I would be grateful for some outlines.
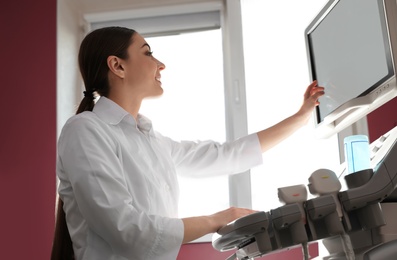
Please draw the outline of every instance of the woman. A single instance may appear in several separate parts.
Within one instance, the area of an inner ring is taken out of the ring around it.
[[[94,259],[175,259],[182,244],[214,232],[231,221],[255,211],[248,209],[230,208],[212,215],[179,219],[177,214],[178,187],[176,173],[198,174],[203,173],[216,175],[242,172],[262,162],[262,153],[283,140],[307,122],[324,91],[314,81],[305,91],[303,104],[298,112],[274,126],[231,142],[220,144],[213,142],[176,142],[154,131],[150,121],[138,112],[144,98],[162,95],[161,72],[166,66],[153,57],[150,47],[142,36],[129,28],[111,27],[96,30],[87,35],[80,46],[79,65],[85,86],[84,97],[75,115],[67,121],[60,136],[58,146],[57,174],[60,181],[57,226],[53,250],[53,259]]]

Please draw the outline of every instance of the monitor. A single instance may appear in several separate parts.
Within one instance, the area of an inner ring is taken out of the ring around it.
[[[397,48],[397,0],[329,0],[305,30],[306,49],[311,80],[317,80],[319,85],[325,87],[325,95],[319,99],[320,104],[316,109],[314,115],[316,135],[321,138],[326,138],[342,130],[362,118],[375,109],[394,98],[397,94],[396,74]]]

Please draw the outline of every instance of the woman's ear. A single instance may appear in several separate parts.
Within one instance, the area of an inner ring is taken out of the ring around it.
[[[109,56],[107,59],[107,64],[109,68],[110,71],[117,76],[121,78],[124,78],[124,70],[123,66],[121,62],[122,60],[116,56]]]

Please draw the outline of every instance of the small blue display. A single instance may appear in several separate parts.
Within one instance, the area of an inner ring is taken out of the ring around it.
[[[368,137],[365,135],[354,135],[346,137],[344,140],[345,156],[345,161],[347,166],[347,170],[348,174],[371,168],[370,167],[370,153]]]

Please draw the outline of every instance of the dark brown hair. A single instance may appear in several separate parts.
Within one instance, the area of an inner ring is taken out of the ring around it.
[[[106,27],[91,32],[85,37],[80,47],[78,59],[80,71],[84,82],[85,88],[84,96],[85,96],[78,107],[77,114],[84,111],[92,111],[94,104],[94,92],[101,96],[107,96],[109,92],[108,72],[107,59],[111,54],[123,59],[128,59],[128,54],[127,49],[132,42],[132,37],[135,32],[134,30],[122,27]]]
[[[85,86],[84,97],[77,110],[76,114],[86,111],[92,111],[94,106],[94,92],[101,96],[107,96],[109,92],[109,88],[108,75],[109,69],[107,65],[107,58],[112,55],[116,56],[123,59],[128,59],[128,54],[127,49],[132,43],[132,37],[136,31],[131,29],[122,27],[107,27],[92,31],[84,38],[81,44],[78,57],[79,67]],[[75,259],[74,255],[72,241],[67,226],[65,213],[63,209],[63,201],[58,197],[54,239],[51,256],[51,260],[71,260]]]

